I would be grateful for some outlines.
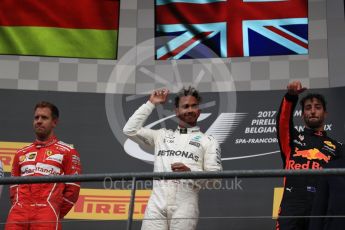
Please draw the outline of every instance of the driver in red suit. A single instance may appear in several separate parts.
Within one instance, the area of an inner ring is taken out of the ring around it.
[[[73,147],[58,140],[53,131],[58,122],[59,112],[56,106],[48,102],[40,102],[35,106],[33,126],[35,131],[36,139],[32,144],[19,150],[15,156],[12,167],[12,176],[43,176],[66,175],[73,175],[81,173],[81,168],[79,154]],[[23,184],[10,186],[10,193],[12,206],[9,212],[5,230],[31,229],[61,229],[61,225],[59,222],[70,210],[78,199],[80,187],[79,183],[48,183],[44,184]]]

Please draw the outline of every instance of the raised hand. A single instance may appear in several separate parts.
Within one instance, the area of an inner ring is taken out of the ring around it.
[[[288,93],[288,94],[293,95],[298,95],[305,91],[307,88],[302,86],[301,82],[299,81],[294,81],[290,83],[289,83],[287,87]]]
[[[155,104],[155,105],[159,104],[163,104],[167,101],[166,100],[169,93],[169,90],[165,88],[163,89],[154,90],[151,94],[149,99],[151,103]]]

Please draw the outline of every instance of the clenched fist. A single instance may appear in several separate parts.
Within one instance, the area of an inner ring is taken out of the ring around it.
[[[302,86],[301,82],[299,81],[294,81],[290,83],[289,83],[287,87],[288,93],[288,94],[293,95],[298,95],[305,91],[307,88]]]

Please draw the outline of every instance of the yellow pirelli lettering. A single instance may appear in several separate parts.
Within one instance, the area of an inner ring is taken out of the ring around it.
[[[272,218],[275,219],[277,219],[278,218],[280,206],[283,195],[284,189],[283,187],[278,187],[274,188],[273,207],[272,214]]]
[[[131,193],[131,190],[116,190],[94,189],[81,189],[78,201],[72,209],[66,216],[65,218],[70,219],[82,219],[105,220],[126,220],[128,217],[129,206]],[[134,208],[134,212],[133,219],[143,219],[148,200],[152,190],[137,190],[136,193]]]
[[[2,161],[5,173],[6,172],[10,172],[11,170],[14,157],[17,151],[22,148],[31,144],[32,143],[20,142],[0,142],[0,160]]]

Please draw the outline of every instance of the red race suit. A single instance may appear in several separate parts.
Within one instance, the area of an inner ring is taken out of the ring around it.
[[[80,183],[48,183],[44,184],[19,184],[10,186],[10,194],[12,205],[8,217],[5,230],[19,229],[61,229],[61,225],[59,222],[69,211],[78,199],[80,188]],[[79,154],[74,148],[53,136],[45,142],[36,141],[30,145],[19,150],[15,156],[12,167],[12,176],[43,176],[66,175],[75,175],[81,173],[81,167]]]

